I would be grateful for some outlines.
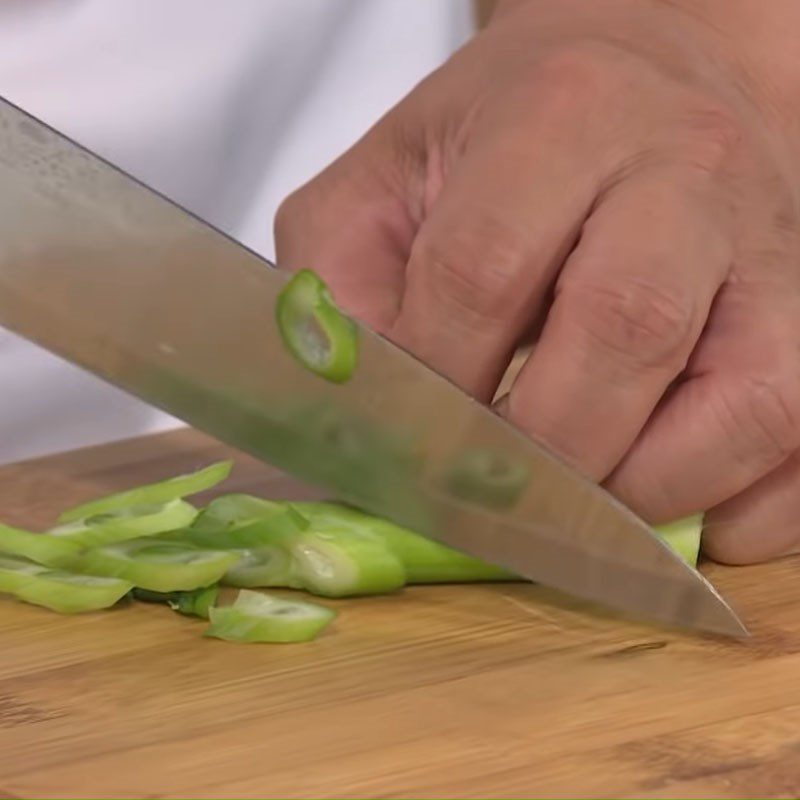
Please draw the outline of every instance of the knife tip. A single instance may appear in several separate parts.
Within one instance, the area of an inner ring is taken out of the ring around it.
[[[751,637],[751,633],[737,615],[720,595],[714,592],[710,603],[706,603],[700,618],[697,622],[697,626],[711,633],[730,638],[747,639]]]

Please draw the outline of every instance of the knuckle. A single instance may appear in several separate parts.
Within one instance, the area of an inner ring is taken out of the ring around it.
[[[536,82],[540,92],[539,100],[547,103],[575,105],[577,98],[595,99],[606,95],[609,89],[615,82],[616,68],[614,62],[604,48],[594,45],[577,43],[567,48],[560,48],[545,53],[536,61]]]
[[[633,369],[668,368],[679,370],[684,366],[693,345],[696,323],[694,304],[688,294],[671,287],[630,279],[629,280],[596,284],[577,281],[559,284],[559,301],[563,295],[573,320],[583,329],[594,345],[610,352],[615,358]]]
[[[485,221],[445,236],[421,237],[415,242],[412,260],[417,269],[424,270],[423,282],[433,303],[447,312],[455,313],[468,328],[485,327],[498,327],[508,318],[510,308],[519,304],[518,279],[520,275],[522,246],[512,232],[498,222]]]
[[[770,469],[781,463],[794,453],[800,444],[800,376],[788,372],[776,373],[772,375],[750,376],[730,385],[728,389],[720,394],[720,412],[724,424],[729,425],[734,454],[740,462],[750,465],[754,463],[764,469]]]
[[[559,47],[546,52],[537,60],[538,68],[541,74],[547,77],[550,82],[568,87],[583,86],[594,83],[598,78],[607,74],[612,63],[609,49],[594,43],[584,42],[576,42],[567,47]]]
[[[721,105],[707,102],[696,106],[688,114],[688,154],[694,166],[705,172],[714,173],[729,162],[739,151],[744,135],[742,124],[733,112]]]
[[[305,189],[301,188],[288,195],[280,204],[275,214],[273,226],[276,239],[280,240],[288,236],[301,224],[305,211]]]

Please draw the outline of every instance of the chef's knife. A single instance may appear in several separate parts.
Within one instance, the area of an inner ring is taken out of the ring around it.
[[[192,425],[359,506],[540,583],[638,617],[730,635],[746,634],[744,627],[710,583],[683,562],[631,511],[429,368],[373,332],[360,327],[357,369],[350,380],[336,385],[306,370],[287,350],[275,324],[275,303],[288,278],[264,259],[5,100],[0,100],[0,324]]]

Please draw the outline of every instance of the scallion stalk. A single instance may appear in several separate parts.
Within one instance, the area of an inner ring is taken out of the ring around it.
[[[291,504],[310,521],[312,530],[347,529],[375,537],[382,542],[399,558],[405,568],[407,583],[412,584],[424,584],[493,581],[518,581],[522,579],[505,569],[487,563],[381,518],[342,504],[331,502],[300,502]]]

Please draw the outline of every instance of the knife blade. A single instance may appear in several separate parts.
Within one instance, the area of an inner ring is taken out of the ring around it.
[[[351,380],[335,385],[304,369],[288,352],[276,327],[274,307],[288,277],[271,263],[11,103],[0,98],[0,324],[194,426],[344,500],[539,583],[638,618],[734,636],[746,635],[746,629],[712,585],[671,551],[642,520],[604,491],[407,353],[361,325],[357,368]]]

